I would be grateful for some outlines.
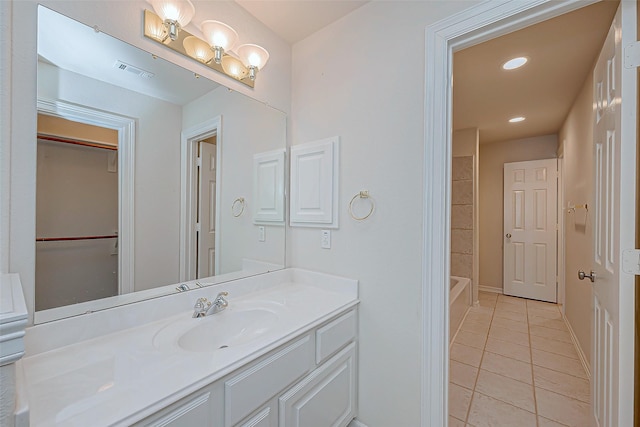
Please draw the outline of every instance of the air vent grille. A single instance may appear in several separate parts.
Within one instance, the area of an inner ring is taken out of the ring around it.
[[[154,77],[155,74],[151,72],[142,69],[123,62],[119,60],[117,60],[114,65],[114,67],[120,70],[129,72],[142,78],[148,79]]]

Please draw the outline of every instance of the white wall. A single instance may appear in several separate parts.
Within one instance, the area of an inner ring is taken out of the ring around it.
[[[221,188],[219,213],[220,217],[220,249],[221,274],[242,270],[242,259],[247,258],[282,265],[284,260],[285,234],[285,225],[265,225],[265,242],[258,242],[258,225],[253,224],[253,154],[286,148],[286,114],[236,92],[221,87],[183,106],[183,128],[186,129],[204,122],[216,116],[221,116],[222,133],[217,142],[221,146],[222,152],[219,161],[221,165]],[[235,199],[245,197],[245,212],[237,218],[232,215],[231,207]]]
[[[499,292],[503,290],[503,244],[504,240],[503,217],[504,213],[503,202],[503,163],[556,158],[558,135],[542,136],[508,141],[480,144],[480,273],[479,285],[484,287],[493,288]]]
[[[0,2],[0,23],[3,33],[0,43],[0,87],[2,91],[1,136],[2,171],[0,189],[0,272],[20,273],[26,300],[31,304],[34,296],[35,234],[36,96],[37,31],[36,22],[38,2],[30,0]],[[44,0],[39,3],[91,26],[97,25],[102,31],[241,92],[274,105],[288,113],[290,109],[290,93],[291,53],[288,45],[235,3],[230,1],[196,2],[195,24],[214,17],[235,27],[239,33],[241,43],[258,42],[271,53],[270,61],[260,73],[254,90],[167,49],[142,37],[142,11],[150,5],[143,0],[117,1],[66,1]],[[33,306],[29,305],[31,320],[33,315]],[[194,24],[186,28],[196,32]]]
[[[332,273],[358,279],[360,284],[359,419],[369,427],[420,426],[421,385],[421,294],[422,258],[430,255],[422,253],[422,229],[424,129],[425,26],[472,5],[468,2],[399,2],[376,1],[367,4],[342,19],[293,46],[292,139],[294,145],[338,135],[341,140],[340,152],[339,229],[332,232],[332,249],[320,248],[320,229],[290,228],[287,252],[290,265]],[[368,220],[358,223],[349,217],[347,209],[350,200],[359,190],[369,190],[377,209]]]
[[[578,280],[577,271],[581,269],[587,271],[591,263],[591,255],[593,251],[593,213],[580,209],[568,215],[566,205],[563,210],[565,238],[565,314],[578,340],[583,353],[589,362],[591,355],[591,319],[592,289],[588,282]],[[592,145],[593,123],[592,96],[593,74],[590,72],[559,133],[564,159],[564,198],[567,203],[593,205],[593,161]]]

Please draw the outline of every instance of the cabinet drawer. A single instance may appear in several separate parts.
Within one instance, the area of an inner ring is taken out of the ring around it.
[[[353,310],[338,318],[332,321],[326,325],[320,328],[316,332],[316,363],[319,364],[321,363],[355,338],[357,330],[356,312]]]
[[[355,343],[352,343],[322,366],[315,370],[278,399],[280,419],[279,427],[342,427],[347,426],[356,414],[356,392]]]
[[[226,381],[224,385],[225,395],[225,426],[229,427],[234,425],[254,411],[271,398],[279,393],[309,371],[313,366],[313,352],[314,344],[309,335],[303,338],[269,356],[238,375]]]

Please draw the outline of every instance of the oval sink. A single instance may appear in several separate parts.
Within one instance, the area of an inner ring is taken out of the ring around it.
[[[178,346],[188,351],[201,352],[206,352],[247,343],[269,331],[278,320],[278,316],[274,312],[263,309],[251,309],[234,311],[230,309],[203,319],[193,319],[197,321],[205,321],[184,333],[178,340]]]

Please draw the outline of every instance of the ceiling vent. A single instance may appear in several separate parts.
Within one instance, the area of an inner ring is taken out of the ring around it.
[[[117,60],[114,65],[114,67],[120,70],[129,72],[140,77],[148,79],[154,77],[155,74],[151,72],[142,69],[125,63],[119,60]]]

